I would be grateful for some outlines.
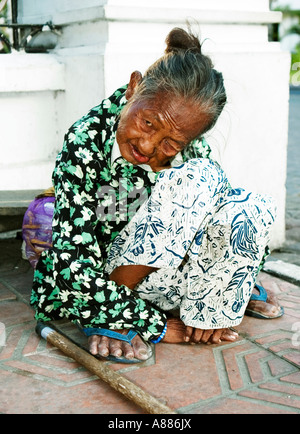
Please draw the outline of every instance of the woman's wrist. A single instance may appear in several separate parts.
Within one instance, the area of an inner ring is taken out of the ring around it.
[[[167,321],[166,323],[163,330],[161,334],[158,338],[150,340],[151,343],[156,344],[160,342],[164,337],[166,333],[167,329]]]

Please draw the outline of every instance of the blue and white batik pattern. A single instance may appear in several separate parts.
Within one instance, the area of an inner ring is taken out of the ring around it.
[[[164,310],[179,309],[181,319],[186,325],[203,329],[224,328],[237,325],[241,322],[253,288],[259,266],[269,239],[269,232],[275,216],[274,204],[270,197],[247,192],[241,189],[231,189],[225,174],[217,164],[208,159],[193,159],[177,167],[161,172],[149,199],[116,238],[111,248],[107,264],[107,271],[110,272],[118,266],[133,264],[145,265],[157,268],[136,287],[139,296],[153,303]]]

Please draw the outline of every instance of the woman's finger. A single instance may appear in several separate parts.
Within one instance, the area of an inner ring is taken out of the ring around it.
[[[185,342],[189,342],[193,333],[194,328],[190,326],[186,326],[185,331],[185,336],[184,338]]]
[[[204,330],[195,328],[193,330],[193,334],[192,334],[190,342],[196,343],[200,343],[202,339],[202,337]]]
[[[224,329],[221,338],[222,341],[231,341],[231,342],[235,341],[238,337],[238,333],[230,329]]]
[[[214,330],[203,330],[203,333],[201,338],[201,342],[204,343],[208,343],[210,339],[214,332]]]
[[[224,331],[224,329],[216,329],[211,336],[210,341],[213,344],[217,344],[221,343],[221,338]]]

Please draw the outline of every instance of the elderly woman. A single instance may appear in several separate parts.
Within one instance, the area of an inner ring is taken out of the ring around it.
[[[53,247],[42,253],[34,275],[32,303],[36,310],[36,319],[46,321],[65,317],[77,323],[88,337],[91,354],[131,363],[146,360],[151,354],[150,342],[181,343],[218,343],[224,340],[234,341],[238,334],[230,329],[241,322],[248,304],[249,313],[254,311],[250,299],[274,217],[274,210],[271,198],[231,188],[225,174],[217,163],[208,158],[210,150],[203,136],[216,122],[226,103],[226,97],[222,74],[214,69],[209,58],[202,54],[199,39],[181,29],[173,29],[168,36],[165,55],[152,65],[143,76],[138,72],[132,73],[129,84],[121,88],[73,125],[67,134],[53,174],[56,200],[53,221]],[[265,304],[272,318],[281,315],[280,308],[273,302]]]

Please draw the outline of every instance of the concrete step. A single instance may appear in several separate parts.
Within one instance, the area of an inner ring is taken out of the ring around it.
[[[16,230],[21,228],[24,215],[28,207],[31,202],[37,195],[41,193],[41,190],[4,190],[0,192],[0,233],[4,232]]]

